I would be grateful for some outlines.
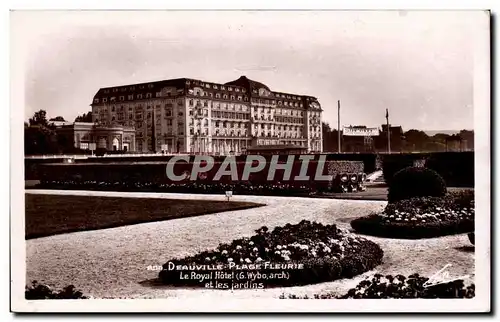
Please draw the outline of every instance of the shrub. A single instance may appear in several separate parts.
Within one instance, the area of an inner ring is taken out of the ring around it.
[[[158,277],[166,284],[173,285],[203,286],[207,281],[201,282],[197,280],[180,278],[182,271],[194,271],[197,264],[199,272],[208,273],[203,269],[203,265],[209,265],[217,267],[217,271],[222,271],[231,276],[225,281],[230,285],[238,281],[232,274],[247,273],[265,275],[251,281],[255,283],[260,283],[262,287],[305,285],[355,276],[372,269],[382,263],[383,251],[378,245],[364,238],[356,236],[344,230],[340,230],[334,225],[324,225],[303,220],[297,225],[288,224],[283,227],[277,227],[271,232],[265,226],[257,230],[255,235],[249,238],[238,239],[229,244],[222,244],[215,250],[202,252],[196,255],[180,259],[175,259],[165,264]],[[273,265],[291,264],[297,266],[293,268],[278,270],[269,267],[266,263]],[[286,272],[286,278],[276,277],[272,278],[271,273]],[[247,266],[238,268],[230,267],[229,262]],[[181,269],[172,269],[179,266]]]
[[[445,195],[447,191],[445,182],[444,181],[439,174],[432,170],[419,167],[408,167],[397,172],[391,181],[388,192],[388,201],[390,203],[414,197],[419,197],[430,196],[441,197]]]
[[[59,291],[54,291],[48,285],[41,284],[34,280],[31,285],[25,287],[25,298],[28,300],[53,299],[88,299],[89,297],[83,295],[81,291],[76,290],[74,286],[70,285]]]
[[[384,155],[382,159],[382,164],[383,176],[385,181],[387,185],[390,185],[395,174],[399,171],[405,168],[413,166],[414,162],[415,156],[411,155],[397,154],[395,155]]]

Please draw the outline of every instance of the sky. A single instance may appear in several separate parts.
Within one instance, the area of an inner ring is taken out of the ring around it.
[[[36,110],[45,109],[49,117],[61,116],[72,122],[76,116],[91,110],[90,103],[98,88],[183,77],[221,83],[232,81],[243,75],[267,85],[271,90],[315,96],[324,109],[323,120],[337,128],[337,100],[341,101],[341,124],[380,127],[385,121],[385,109],[389,109],[390,122],[405,129],[438,130],[473,129],[474,121],[473,101],[474,44],[480,30],[475,22],[486,16],[480,12],[344,11],[203,11],[75,12],[15,12],[12,19],[14,48],[19,48],[12,54],[24,60],[24,111],[26,121]]]

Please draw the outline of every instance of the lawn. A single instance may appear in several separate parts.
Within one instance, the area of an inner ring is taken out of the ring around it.
[[[79,231],[95,230],[149,222],[204,215],[214,213],[252,208],[262,206],[263,204],[244,202],[200,200],[187,200],[140,198],[109,197],[93,196],[43,195],[26,194],[25,233],[25,238],[29,239]]]

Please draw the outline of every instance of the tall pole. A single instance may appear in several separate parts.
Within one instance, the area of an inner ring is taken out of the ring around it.
[[[156,140],[155,129],[156,131],[155,124],[155,108],[153,105],[152,110],[152,128],[151,126],[152,132],[152,136],[151,134],[152,140],[152,149],[155,154],[156,152]]]
[[[338,100],[338,153],[341,153],[341,132],[340,123],[341,125],[340,118],[340,100]]]
[[[389,116],[388,109],[386,109],[386,113],[387,129],[387,136],[388,142],[387,141],[388,150],[389,155],[391,152],[391,147],[390,142],[391,144],[390,137],[390,131]]]

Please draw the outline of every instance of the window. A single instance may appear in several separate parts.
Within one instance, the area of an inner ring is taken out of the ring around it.
[[[215,96],[216,98],[220,98],[220,93],[216,93]]]
[[[208,107],[208,102],[206,101],[203,103],[204,107]]]
[[[161,92],[156,92],[156,97],[160,97],[161,96]]]
[[[226,89],[225,86],[221,86],[221,90],[225,90]]]
[[[233,95],[231,95],[231,100],[234,100],[235,98],[235,96]]]
[[[113,102],[116,100],[116,97],[111,97],[110,101]]]
[[[151,93],[147,93],[146,96],[146,98],[151,98],[152,96],[152,94]]]
[[[120,101],[124,101],[125,97],[124,96],[120,96],[119,99]]]
[[[227,99],[228,97],[227,93],[226,95],[225,93],[223,96],[224,99]]]
[[[235,91],[238,92],[240,91],[239,88],[235,88]]]
[[[152,88],[155,86],[152,84],[148,84],[148,88]]]
[[[189,106],[193,106],[194,103],[192,99],[190,100],[189,101]]]
[[[242,96],[238,96],[237,98],[240,102],[242,100]]]
[[[146,87],[144,85],[139,85],[141,86],[138,88],[143,89]]]
[[[188,80],[186,80],[186,84],[189,85],[190,83],[190,81]]]
[[[107,90],[105,90],[104,93],[109,94],[109,89]]]
[[[107,98],[103,98],[102,100],[105,104],[107,102]]]
[[[137,97],[137,99],[142,99],[143,95],[142,94],[138,94]]]
[[[97,98],[95,98],[94,101],[94,103],[99,103],[99,99]]]
[[[133,100],[133,95],[128,95],[128,100]]]

